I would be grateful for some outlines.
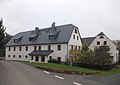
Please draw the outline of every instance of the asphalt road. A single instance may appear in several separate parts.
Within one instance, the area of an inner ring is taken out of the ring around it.
[[[21,62],[9,61],[0,61],[0,85],[120,85],[120,80],[119,82],[120,76],[120,74],[110,76],[100,77],[84,76],[73,75],[63,74],[49,72],[38,69],[22,63]]]

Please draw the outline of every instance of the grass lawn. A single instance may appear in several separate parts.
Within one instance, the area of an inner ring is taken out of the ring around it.
[[[118,68],[111,70],[102,70],[90,69],[78,67],[73,66],[71,67],[67,65],[60,64],[50,63],[44,63],[32,62],[31,64],[28,62],[24,62],[27,64],[29,64],[33,66],[34,67],[42,67],[47,68],[58,69],[62,69],[75,71],[86,72],[99,72],[99,74],[95,74],[93,74],[97,76],[98,75],[98,76],[107,75],[118,73],[120,73],[120,68]]]

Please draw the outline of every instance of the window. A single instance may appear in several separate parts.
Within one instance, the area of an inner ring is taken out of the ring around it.
[[[71,45],[71,50],[73,50],[73,45]]]
[[[75,35],[73,35],[73,39],[75,39]]]
[[[28,46],[26,46],[26,51],[28,51]]]
[[[79,37],[77,35],[77,40],[79,40]]]
[[[34,50],[37,50],[37,46],[34,46]]]
[[[39,46],[39,50],[41,50],[41,46]]]
[[[61,50],[61,45],[57,45],[57,49],[60,50]]]
[[[80,46],[79,45],[79,50],[81,50]]]
[[[49,60],[52,60],[52,56],[49,56]]]
[[[104,41],[104,45],[107,45],[107,41]]]
[[[21,58],[21,55],[19,55],[19,58]]]
[[[75,50],[77,50],[77,46],[75,46]]]
[[[27,54],[25,57],[26,58],[28,58]]]
[[[31,60],[33,60],[33,56],[31,56]]]
[[[10,57],[10,55],[7,56]]]
[[[77,29],[75,29],[75,33],[77,34]]]
[[[60,63],[61,61],[61,57],[59,57],[57,58]]]
[[[19,51],[21,51],[21,47],[19,47]]]
[[[9,52],[11,50],[10,46],[9,48]]]
[[[15,49],[17,48],[13,47],[13,51],[17,50]]]
[[[97,45],[100,45],[100,43],[101,42],[97,41]]]
[[[48,50],[51,50],[51,46],[49,44],[48,46]]]
[[[15,58],[15,55],[12,56]]]
[[[101,36],[100,35],[100,39],[103,39],[105,37]]]

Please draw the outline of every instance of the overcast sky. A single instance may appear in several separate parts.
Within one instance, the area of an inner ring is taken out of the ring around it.
[[[94,36],[98,34],[98,33],[102,31],[111,39],[120,39],[120,0],[0,0],[0,17],[3,17],[4,21],[4,26],[8,27],[7,28],[6,30],[8,33],[13,35],[19,32],[30,30],[34,29],[37,25],[40,28],[50,27],[52,22],[54,22],[55,21],[57,26],[59,25],[68,24],[72,24],[78,27],[80,31],[82,37]]]

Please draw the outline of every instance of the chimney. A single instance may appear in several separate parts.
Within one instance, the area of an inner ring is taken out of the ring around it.
[[[39,27],[35,27],[35,33],[37,34],[39,31]]]
[[[53,31],[56,30],[55,23],[54,21],[52,24],[52,27]]]

